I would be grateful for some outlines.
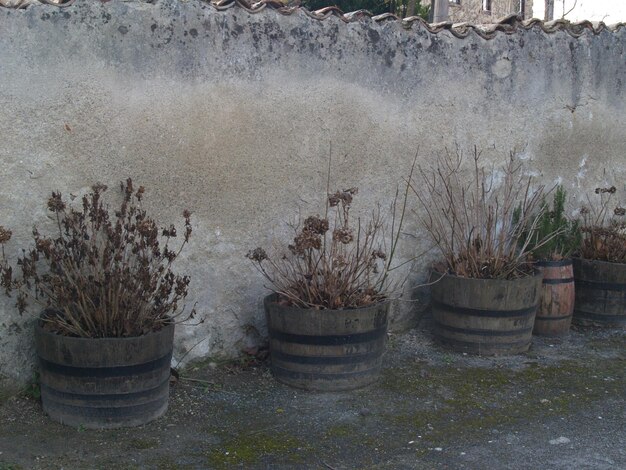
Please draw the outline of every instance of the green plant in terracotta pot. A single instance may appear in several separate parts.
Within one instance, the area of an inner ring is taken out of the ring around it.
[[[625,202],[618,200],[616,186],[595,189],[595,196],[588,199],[588,205],[581,209],[581,222],[582,242],[574,262],[574,274],[576,290],[576,296],[573,321],[579,325],[626,328],[626,215]]]
[[[293,241],[283,250],[269,255],[262,247],[251,251],[247,255],[267,281],[273,293],[264,300],[270,343],[271,366],[274,377],[281,382],[297,388],[329,391],[354,389],[374,383],[379,376],[387,331],[389,304],[394,287],[390,279],[391,263],[397,246],[398,236],[385,246],[384,223],[380,211],[375,209],[368,220],[352,217],[351,210],[358,189],[351,188],[328,194],[325,214],[306,217],[295,230]],[[392,225],[391,231],[399,235],[406,206],[406,196],[398,226]]]
[[[540,335],[553,336],[559,336],[568,333],[571,324],[574,307],[575,293],[572,253],[579,248],[581,241],[581,233],[578,221],[572,220],[565,213],[567,194],[564,188],[560,185],[555,188],[552,207],[544,199],[541,204],[539,217],[534,230],[529,234],[528,252],[535,265],[543,271],[542,291],[540,305],[537,313],[533,332]]]
[[[472,157],[468,159],[459,150],[441,155],[431,168],[419,168],[419,178],[411,185],[422,206],[419,216],[424,229],[431,237],[443,257],[443,261],[434,267],[431,294],[436,339],[445,346],[459,351],[485,355],[503,355],[525,352],[530,346],[535,315],[538,308],[542,275],[527,259],[529,240],[525,228],[535,229],[539,220],[537,215],[543,192],[543,186],[532,188],[532,179],[523,175],[521,163],[512,153],[503,166],[485,165],[479,151],[475,148]],[[519,206],[517,217],[513,214]]]
[[[184,210],[185,227],[177,250],[170,245],[178,233],[173,225],[161,230],[142,207],[144,187],[135,188],[130,178],[121,187],[121,205],[111,214],[103,197],[107,186],[95,185],[76,207],[72,207],[55,191],[48,201],[48,208],[55,216],[56,233],[49,236],[41,234],[37,228],[33,229],[34,246],[17,259],[17,270],[4,263],[2,284],[7,294],[14,297],[20,313],[24,313],[30,300],[44,307],[34,328],[39,365],[42,403],[45,411],[54,419],[68,425],[99,428],[139,425],[161,416],[166,411],[168,403],[170,366],[175,322],[194,316],[194,310],[185,313],[184,302],[188,292],[189,278],[175,274],[170,268],[191,235],[190,213]]]

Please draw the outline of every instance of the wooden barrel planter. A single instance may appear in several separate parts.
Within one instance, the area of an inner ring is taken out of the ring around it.
[[[281,305],[276,302],[277,298],[275,294],[265,297],[264,303],[270,341],[270,353],[272,374],[279,382],[301,389],[321,391],[338,391],[355,389],[366,386],[376,381],[379,377],[387,331],[389,302],[385,302],[357,309],[323,310],[306,309]]]
[[[574,307],[575,294],[573,270],[573,263],[571,259],[556,261],[539,261],[535,265],[543,271],[541,298],[535,321],[533,333],[538,335],[551,336],[560,336],[568,333],[570,329]]]
[[[40,370],[41,399],[44,411],[54,420],[70,426],[90,428],[112,428],[142,425],[163,415],[167,409],[169,396],[169,381],[173,342],[174,324],[168,325],[161,330],[138,337],[120,338],[81,338],[64,336],[44,331],[41,320],[35,326],[35,337]]]
[[[574,274],[576,289],[576,295],[573,319],[574,323],[585,326],[616,327],[626,328],[626,264],[574,258]]]
[[[433,318],[435,323],[434,336],[439,343],[456,351],[482,355],[507,355],[526,352],[530,347],[534,322],[541,291],[542,273],[538,271],[535,275],[512,280],[486,279],[476,279],[447,275],[433,274],[433,279],[441,278],[431,288]]]

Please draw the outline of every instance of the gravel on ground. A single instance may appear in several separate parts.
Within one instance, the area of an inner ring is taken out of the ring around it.
[[[353,392],[319,393],[295,390],[273,380],[267,363],[249,358],[227,363],[208,360],[182,370],[178,381],[172,386],[169,410],[165,416],[140,428],[96,431],[66,427],[49,420],[32,393],[0,393],[0,470],[35,469],[289,469],[293,468],[334,469],[537,469],[607,469],[626,468],[626,330],[573,329],[566,338],[534,338],[530,352],[512,357],[485,358],[451,352],[433,343],[428,321],[406,334],[389,336],[381,381],[367,388]]]

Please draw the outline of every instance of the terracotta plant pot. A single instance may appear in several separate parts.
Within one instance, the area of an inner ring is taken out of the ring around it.
[[[281,305],[276,302],[277,298],[275,294],[265,297],[264,303],[270,341],[271,366],[274,377],[280,382],[294,387],[308,390],[329,391],[350,390],[366,386],[376,381],[379,377],[387,331],[389,302],[384,302],[356,309],[324,310],[306,309]]]
[[[530,348],[533,327],[541,293],[542,273],[538,271],[534,275],[512,280],[486,279],[477,279],[434,273],[433,279],[441,278],[431,288],[433,317],[435,324],[434,336],[439,343],[456,351],[482,355],[507,355],[525,352]]]
[[[159,331],[137,337],[119,338],[82,338],[65,336],[45,331],[40,320],[35,325],[36,346],[40,370],[41,397],[44,411],[54,420],[71,426],[90,428],[112,428],[142,425],[163,415],[168,407],[170,369],[173,345],[174,324],[168,325]]]

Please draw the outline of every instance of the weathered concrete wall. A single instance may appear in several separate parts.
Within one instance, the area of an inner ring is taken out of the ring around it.
[[[561,178],[570,190],[593,186],[605,167],[614,181],[623,181],[626,172],[625,27],[614,31],[579,28],[577,38],[563,28],[547,34],[539,24],[494,33],[489,41],[471,31],[445,30],[435,34],[416,21],[407,30],[401,22],[364,20],[346,23],[333,16],[320,22],[299,9],[286,17],[268,8],[254,15],[238,7],[221,11],[198,1],[114,2],[79,2],[70,7],[37,6],[22,10],[0,9],[0,99],[1,223],[15,231],[7,253],[14,258],[19,247],[27,244],[32,225],[50,225],[44,202],[52,189],[77,195],[97,180],[113,186],[129,175],[148,188],[146,203],[164,223],[179,220],[183,207],[193,210],[194,236],[178,267],[192,276],[191,297],[207,320],[201,327],[178,327],[176,359],[197,344],[187,358],[237,354],[240,348],[259,340],[254,331],[263,332],[263,282],[243,255],[258,244],[267,246],[283,234],[299,210],[316,212],[322,203],[330,142],[333,148],[333,187],[360,186],[360,208],[377,201],[388,202],[419,148],[422,163],[446,146],[481,147],[492,161],[502,161],[511,149],[519,149],[545,183]],[[31,317],[17,318],[10,303],[5,301],[0,328],[0,373],[25,379],[32,363]],[[428,242],[408,225],[401,252],[403,260],[428,247]],[[411,324],[414,304],[403,304],[394,314],[397,325]],[[414,263],[411,283],[423,279],[429,256]]]

